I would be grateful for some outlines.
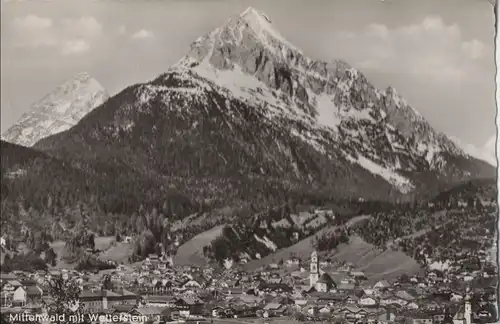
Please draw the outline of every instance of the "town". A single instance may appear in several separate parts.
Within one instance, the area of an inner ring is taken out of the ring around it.
[[[13,323],[23,323],[21,314],[39,314],[39,319],[47,314],[44,305],[50,304],[53,297],[48,292],[47,283],[56,278],[77,283],[79,290],[78,303],[91,322],[152,323],[185,322],[235,323],[284,322],[300,321],[304,322],[323,321],[346,323],[400,323],[425,324],[444,323],[465,324],[494,322],[497,315],[495,285],[496,275],[482,271],[473,271],[468,273],[449,271],[429,271],[421,275],[402,275],[396,280],[379,280],[371,283],[363,272],[355,271],[350,264],[335,265],[319,258],[315,250],[307,261],[293,258],[274,264],[270,264],[252,274],[229,267],[217,270],[210,267],[199,268],[188,266],[176,267],[169,258],[152,254],[137,268],[120,265],[112,271],[104,271],[99,275],[72,270],[44,271],[29,273],[18,271],[1,275],[1,313]],[[463,280],[465,275],[471,279]]]

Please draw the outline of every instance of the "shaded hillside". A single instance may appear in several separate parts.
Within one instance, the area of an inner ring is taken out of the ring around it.
[[[142,217],[154,208],[170,217],[183,217],[200,208],[179,191],[165,185],[156,179],[136,176],[132,173],[122,174],[115,172],[111,173],[87,167],[79,167],[32,149],[8,143],[2,142],[1,154],[2,168],[2,223],[2,232],[8,234],[17,239],[23,239],[19,236],[21,228],[25,227],[30,233],[44,233],[53,239],[66,238],[77,223],[85,222],[96,233],[113,236],[116,232],[137,230],[136,222],[131,223],[131,216],[140,210],[144,211]]]
[[[498,184],[496,178],[487,178],[485,179],[474,179],[460,183],[434,197],[432,201],[439,204],[444,204],[452,201],[456,201],[460,200],[467,201],[471,199],[479,199],[486,202],[490,202],[497,201],[498,197]]]

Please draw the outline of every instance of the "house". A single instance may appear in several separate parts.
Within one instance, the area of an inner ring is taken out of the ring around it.
[[[285,284],[281,283],[276,284],[270,283],[261,282],[256,288],[256,291],[261,292],[278,292],[276,293],[286,292],[290,293],[294,290],[291,287]]]
[[[2,289],[3,291],[7,291],[14,292],[18,287],[22,287],[22,284],[17,280],[9,280],[3,285]]]
[[[300,259],[296,257],[293,257],[287,260],[287,265],[290,266],[296,266],[300,265]]]
[[[318,312],[321,314],[327,314],[331,313],[332,309],[332,307],[327,305],[324,305],[319,307]]]
[[[134,311],[129,313],[137,318],[145,319],[144,323],[147,322],[153,321],[153,323],[157,323],[161,320],[171,320],[171,309],[167,307],[142,307],[134,309]]]
[[[18,306],[25,306],[27,301],[27,295],[25,287],[19,286],[14,290],[12,297],[12,304]]]
[[[188,279],[188,280],[184,282],[181,286],[183,287],[181,288],[201,288],[202,286],[202,284],[198,281],[195,279]]]
[[[43,290],[39,287],[35,285],[28,285],[30,286],[26,286],[26,299],[28,303],[37,304],[41,302],[43,294]]]
[[[383,324],[394,323],[396,318],[395,314],[388,310],[385,310],[385,311],[378,314],[377,319],[378,323]]]
[[[326,292],[331,290],[332,289],[337,287],[336,283],[333,280],[330,275],[325,272],[320,277],[316,282],[315,285],[315,290],[319,292]]]
[[[361,319],[365,317],[367,313],[365,309],[357,307],[358,306],[347,306],[349,307],[345,307],[338,310],[337,313],[342,314],[346,319],[351,320],[357,319]]]
[[[176,298],[174,296],[168,295],[166,296],[150,296],[145,300],[145,304],[146,306],[155,307],[174,307],[175,305]]]
[[[373,307],[377,306],[377,300],[374,298],[366,295],[364,296],[358,300],[358,305],[361,307]]]
[[[433,324],[433,319],[432,315],[426,314],[418,314],[418,316],[416,316],[413,318],[409,318],[407,322],[407,324]]]
[[[355,285],[351,283],[340,283],[342,284],[338,285],[337,290],[344,292],[351,292],[355,290]]]
[[[190,315],[199,315],[203,313],[203,309],[204,303],[203,301],[196,297],[182,297],[177,299],[174,303],[174,308],[179,311],[181,315],[189,316]]]
[[[383,290],[391,287],[391,284],[386,280],[381,280],[374,284],[373,289],[376,290]]]
[[[285,312],[286,309],[284,305],[277,303],[268,303],[264,308],[264,317],[274,317],[283,316]]]
[[[358,271],[354,271],[356,272],[351,272],[352,278],[353,276],[355,280],[360,281],[367,280],[367,278],[365,274],[363,273],[365,272]]]
[[[392,294],[384,294],[379,301],[380,305],[384,306],[391,305],[395,305],[404,306],[408,304],[408,301],[402,299]]]
[[[358,303],[360,298],[355,295],[350,295],[348,296],[347,297],[345,301],[347,305],[348,304],[354,305]]]
[[[406,291],[402,290],[399,290],[401,291],[397,291],[394,295],[396,295],[394,296],[406,302],[412,302],[416,299],[411,294]]]

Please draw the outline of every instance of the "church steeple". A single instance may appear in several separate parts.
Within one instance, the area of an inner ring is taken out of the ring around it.
[[[465,324],[470,324],[472,323],[472,319],[471,300],[471,292],[469,287],[467,287],[466,290],[464,301],[465,302],[464,309],[464,314]]]
[[[319,278],[319,263],[317,251],[313,251],[311,255],[310,272],[310,287],[316,286],[315,285]]]

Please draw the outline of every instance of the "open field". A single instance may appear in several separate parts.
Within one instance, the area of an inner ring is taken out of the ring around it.
[[[63,255],[66,242],[58,240],[60,241],[55,241],[50,244],[54,251],[57,255],[57,263],[56,268],[60,269],[65,268],[69,269],[74,267],[72,265],[68,264],[61,259]],[[105,251],[109,249],[114,241],[115,238],[112,236],[108,237],[96,237],[95,242],[95,248],[98,250]]]
[[[178,250],[174,259],[174,264],[179,265],[191,265],[202,266],[206,265],[206,260],[203,254],[203,247],[209,244],[213,240],[217,237],[222,234],[222,230],[225,225],[221,225],[213,228],[198,235],[197,235],[187,242],[180,246]]]
[[[395,278],[404,273],[411,274],[419,272],[421,270],[417,262],[400,251],[394,251],[390,250],[382,251],[357,236],[352,236],[348,244],[339,245],[336,249],[327,253],[320,253],[321,257],[330,259],[333,261],[342,261],[352,263],[357,270],[365,272],[370,281],[376,281],[382,278],[387,279]],[[314,249],[313,242],[325,233],[335,230],[335,227],[327,227],[315,234],[287,248],[282,249],[276,252],[271,254],[260,260],[252,260],[243,267],[249,271],[254,271],[263,266],[285,260],[294,256],[302,259],[307,260]],[[349,221],[350,226],[351,225],[367,218],[370,216],[358,216]]]
[[[105,250],[99,255],[99,259],[105,260],[109,260],[114,261],[118,263],[122,263],[127,264],[129,259],[133,252],[133,243],[126,243],[120,242],[118,243],[113,243]]]
[[[363,271],[370,281],[376,281],[382,279],[393,279],[398,277],[404,273],[411,275],[420,271],[420,267],[416,261],[400,251],[395,251],[391,250],[381,251],[371,244],[366,242],[357,236],[352,236],[349,243],[344,245],[340,245],[334,252],[327,255],[330,259],[348,262],[353,264],[358,271]]]
[[[301,259],[307,259],[310,255],[314,249],[313,242],[324,234],[335,230],[338,227],[326,227],[315,234],[300,241],[293,245],[283,249],[277,251],[259,260],[253,260],[247,263],[244,267],[247,270],[252,271],[271,263],[276,263],[282,259],[285,260],[293,256],[297,257]],[[358,222],[368,218],[369,216],[362,215],[353,218],[347,223],[350,225]]]

